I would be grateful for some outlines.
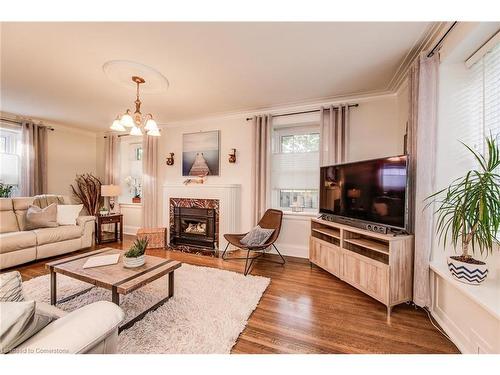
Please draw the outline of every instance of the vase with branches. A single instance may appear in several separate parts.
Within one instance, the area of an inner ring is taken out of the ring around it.
[[[437,229],[439,243],[443,242],[445,247],[447,243],[451,242],[455,249],[460,248],[462,255],[448,257],[448,267],[453,276],[460,281],[471,284],[479,284],[487,278],[488,270],[485,262],[475,259],[471,256],[478,251],[481,256],[491,254],[494,248],[500,245],[498,234],[500,227],[500,177],[498,173],[500,166],[500,152],[497,139],[491,136],[486,138],[487,151],[485,155],[476,152],[469,146],[462,143],[470,152],[478,164],[478,168],[469,171],[462,177],[455,180],[447,187],[426,198],[428,202],[426,208],[436,203]]]
[[[101,196],[101,187],[102,183],[99,179],[91,174],[83,174],[81,175],[77,175],[75,179],[75,186],[71,184],[71,188],[74,196],[79,202],[83,204],[89,215],[97,216],[101,207],[103,204],[103,200]]]

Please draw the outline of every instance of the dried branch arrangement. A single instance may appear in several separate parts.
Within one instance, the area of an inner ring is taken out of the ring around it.
[[[82,203],[90,215],[97,215],[102,204],[101,191],[101,187],[102,183],[99,179],[91,174],[83,174],[81,175],[77,175],[75,179],[75,186],[71,185],[74,197]]]

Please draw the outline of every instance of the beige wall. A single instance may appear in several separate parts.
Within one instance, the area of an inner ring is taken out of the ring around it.
[[[207,184],[241,184],[241,230],[246,231],[252,227],[250,211],[252,206],[251,183],[252,150],[251,145],[251,123],[245,120],[250,114],[241,114],[232,116],[207,118],[194,121],[186,121],[175,123],[163,128],[159,146],[159,177],[158,188],[160,193],[158,198],[159,210],[158,222],[162,224],[162,212],[163,205],[162,186],[167,183],[182,183],[183,179],[181,171],[182,145],[182,134],[201,131],[220,130],[221,154],[220,176],[209,177]],[[406,121],[401,121],[400,97],[395,94],[376,97],[352,98],[348,102],[359,102],[359,107],[352,109],[348,135],[348,161],[368,159],[403,153],[403,139]],[[309,216],[299,215],[285,215],[283,231],[278,242],[284,254],[303,257],[308,257]],[[319,122],[319,114],[311,114],[302,116],[279,117],[275,120],[280,124],[304,122]],[[132,210],[127,206],[123,224],[128,228],[135,228],[140,210]],[[104,160],[103,143],[100,136],[97,141],[97,151],[98,159],[97,172],[101,175],[104,169]],[[228,163],[227,156],[230,148],[237,148],[237,162],[233,164]],[[166,166],[165,159],[171,151],[175,154],[175,166]],[[262,113],[284,111],[280,108],[272,108]]]
[[[56,129],[48,134],[48,193],[71,195],[70,185],[74,183],[76,174],[89,173],[96,174],[96,135],[95,133],[67,127],[60,125],[51,125]]]
[[[45,124],[51,126],[55,131],[48,131],[48,153],[47,157],[48,171],[48,193],[56,194],[71,195],[70,185],[73,184],[76,174],[89,173],[96,174],[96,168],[98,164],[100,168],[104,167],[100,156],[103,149],[103,145],[98,148],[96,141],[97,134],[95,132],[83,130],[46,120],[41,120]],[[10,119],[15,119],[23,116],[5,112],[0,112],[0,116]],[[97,162],[97,157],[99,153],[99,162]],[[33,119],[37,122],[41,119]]]

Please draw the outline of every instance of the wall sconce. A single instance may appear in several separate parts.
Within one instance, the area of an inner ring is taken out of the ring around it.
[[[229,150],[231,151],[230,152],[228,156],[229,156],[229,160],[228,158],[229,163],[236,163],[236,150],[237,149],[233,148]]]
[[[166,159],[166,163],[169,167],[170,166],[174,165],[174,153],[170,153],[170,157],[167,157]]]

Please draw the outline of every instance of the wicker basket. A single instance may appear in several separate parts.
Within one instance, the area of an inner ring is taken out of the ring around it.
[[[149,241],[148,244],[148,248],[164,248],[166,245],[166,228],[140,228],[137,233],[137,238],[142,239],[147,237]]]

